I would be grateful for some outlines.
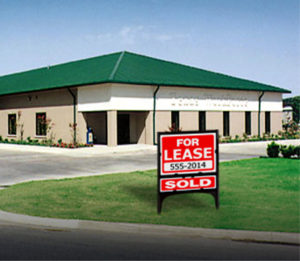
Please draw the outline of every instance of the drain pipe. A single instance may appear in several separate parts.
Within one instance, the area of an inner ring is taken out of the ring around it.
[[[76,118],[76,95],[68,88],[69,93],[70,93],[73,98],[73,126],[72,126],[74,134],[73,132],[73,143],[76,144],[77,142],[77,136],[76,138],[77,134],[76,131],[77,127]]]
[[[155,143],[156,127],[156,123],[155,125],[156,119],[156,97],[158,90],[159,92],[160,86],[159,84],[154,92],[153,97],[153,145],[157,145],[156,141]]]
[[[261,100],[264,94],[264,92],[263,90],[259,97],[258,102],[259,102],[258,115],[258,135],[260,138],[260,120],[261,106]]]

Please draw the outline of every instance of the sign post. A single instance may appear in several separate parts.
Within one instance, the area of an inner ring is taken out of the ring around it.
[[[211,131],[193,132],[178,132],[174,133],[166,132],[158,132],[158,196],[157,209],[158,213],[161,213],[163,200],[167,197],[175,194],[197,192],[210,194],[214,197],[216,208],[219,208],[219,179],[218,134],[218,130],[209,130]]]

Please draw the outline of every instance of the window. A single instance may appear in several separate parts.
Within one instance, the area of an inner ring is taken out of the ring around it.
[[[16,135],[16,114],[9,114],[8,117],[8,134],[11,135]]]
[[[245,112],[245,132],[247,135],[251,135],[251,112]]]
[[[229,136],[230,134],[229,130],[230,128],[229,113],[228,111],[224,111],[223,114],[223,136]]]
[[[172,131],[176,132],[179,131],[179,111],[172,111],[171,117],[171,121],[172,125],[171,127]]]
[[[39,136],[46,136],[46,113],[36,113],[36,135]]]
[[[206,129],[206,112],[204,111],[200,111],[199,114],[199,131],[205,131]]]
[[[271,127],[270,124],[271,126],[270,112],[265,112],[265,133],[270,133],[271,128],[269,127]]]

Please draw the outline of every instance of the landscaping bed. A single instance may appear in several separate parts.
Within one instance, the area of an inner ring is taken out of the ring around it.
[[[45,139],[40,140],[36,139],[32,139],[29,137],[25,140],[19,140],[11,138],[12,139],[3,139],[0,135],[0,143],[9,144],[31,145],[40,146],[53,147],[64,148],[68,148],[75,149],[73,148],[92,147],[93,145],[94,144],[90,144],[72,143],[68,143],[61,141],[63,140],[57,140],[59,141],[55,143],[51,140]]]
[[[171,196],[165,200],[161,215],[157,214],[156,204],[157,188],[157,175],[155,170],[89,177],[59,180],[37,181],[19,184],[0,191],[0,210],[37,216],[71,219],[79,219],[118,222],[146,223],[182,226],[227,229],[292,232],[300,232],[299,216],[300,206],[300,194],[299,181],[300,161],[296,159],[273,158],[260,158],[220,163],[220,209],[216,211],[212,195],[196,193]]]

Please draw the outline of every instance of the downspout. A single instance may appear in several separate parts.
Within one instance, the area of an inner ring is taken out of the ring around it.
[[[264,92],[263,90],[259,97],[258,102],[259,102],[258,115],[258,135],[260,138],[260,120],[261,106],[261,100],[264,94]]]
[[[156,96],[158,91],[159,91],[160,86],[159,84],[154,92],[153,97],[153,145],[157,145],[156,141],[155,143],[156,129],[156,123],[155,125],[156,119]]]
[[[77,134],[76,131],[77,127],[76,118],[76,96],[70,89],[69,87],[68,90],[69,92],[73,98],[73,126],[72,126],[74,134],[73,132],[73,143],[76,144],[77,142],[77,136],[76,138]]]

